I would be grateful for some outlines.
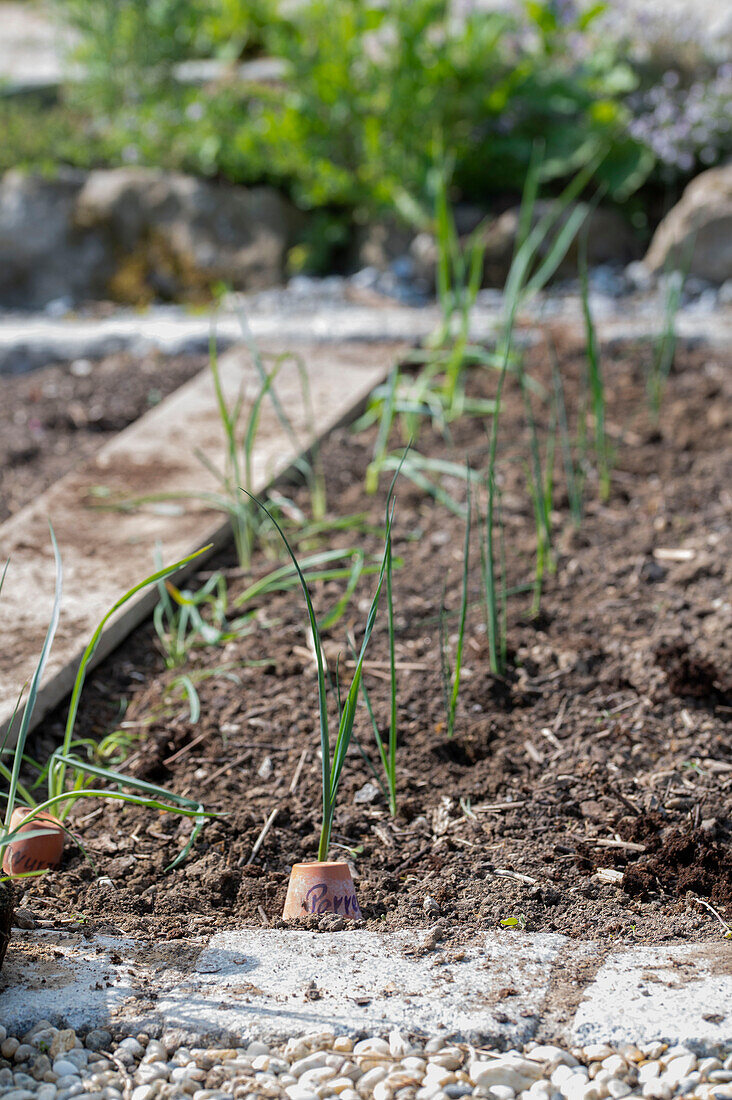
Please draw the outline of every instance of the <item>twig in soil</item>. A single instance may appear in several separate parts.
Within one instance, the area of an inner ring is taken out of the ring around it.
[[[524,807],[527,803],[526,800],[519,800],[515,801],[511,801],[481,804],[470,807],[473,813],[484,812],[500,812]]]
[[[732,938],[732,926],[729,925],[715,908],[702,898],[692,895],[691,900],[703,907],[715,917],[721,925],[724,930],[724,938]]]
[[[264,927],[269,927],[269,922],[266,913],[261,904],[259,904],[257,908]]]
[[[302,752],[292,778],[288,791],[290,795],[294,794],[297,788],[301,774],[309,752],[309,748],[305,748]]]
[[[281,806],[276,806],[269,815],[266,822],[255,843],[249,858],[248,863],[252,863],[272,826]]]
[[[428,846],[409,857],[396,867],[392,872],[394,875],[398,875],[417,863],[423,858],[429,854],[431,850],[431,846]]]
[[[599,838],[594,841],[594,847],[600,847],[608,849],[619,849],[636,852],[644,852],[646,849],[645,845],[633,842],[628,842],[617,839],[607,838]]]
[[[623,872],[612,868],[598,868],[594,878],[603,884],[618,886],[621,884],[623,877]]]
[[[564,695],[560,703],[553,725],[553,730],[554,734],[557,734],[562,725],[567,706],[568,696]]]
[[[544,761],[544,756],[533,744],[533,743],[527,740],[524,744],[524,747],[527,754],[535,763],[541,765]]]
[[[208,735],[208,731],[205,731],[171,755],[162,762],[163,766],[167,766],[179,759],[190,751],[204,740]]]
[[[243,763],[249,758],[251,750],[249,749],[232,761],[226,763],[200,782],[199,789],[201,789],[208,786],[228,770],[234,768]]]
[[[527,885],[538,885],[538,880],[530,876],[526,875],[506,869],[494,869],[492,873],[496,876],[501,877],[509,878]]]

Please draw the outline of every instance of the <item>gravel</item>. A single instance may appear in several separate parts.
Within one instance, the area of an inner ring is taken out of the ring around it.
[[[215,1046],[178,1030],[165,1031],[156,1038],[147,1034],[113,1036],[111,1031],[96,1029],[83,1034],[41,1020],[23,1036],[10,1036],[0,1024],[0,1094],[6,1100],[160,1100],[212,1100],[250,1096],[294,1100],[452,1100],[470,1096],[499,1100],[594,1100],[632,1098],[732,1100],[732,1049],[704,1056],[685,1047],[655,1043],[644,1046],[593,1044],[580,1048],[531,1043],[523,1051],[479,1049],[441,1037],[413,1040],[395,1029],[387,1036],[353,1039],[328,1030],[293,1038],[278,1047],[255,1041],[243,1046]]]

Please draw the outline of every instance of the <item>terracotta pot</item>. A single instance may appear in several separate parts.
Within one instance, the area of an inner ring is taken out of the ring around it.
[[[346,919],[362,919],[350,870],[346,862],[317,862],[293,865],[283,913],[283,919],[297,919],[304,916],[331,913]]]
[[[34,817],[21,829],[21,833],[5,848],[2,868],[6,875],[17,875],[37,871],[56,868],[61,862],[64,844],[64,829],[59,820],[49,813],[43,812]],[[26,808],[16,808],[11,816],[10,831],[16,829],[31,811]],[[24,839],[23,832],[32,832],[41,828],[48,829],[48,833]]]

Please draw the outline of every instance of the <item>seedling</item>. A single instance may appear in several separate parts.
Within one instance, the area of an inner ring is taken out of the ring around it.
[[[461,599],[454,667],[450,663],[445,624],[444,592],[440,618],[440,647],[443,694],[446,716],[447,738],[451,739],[454,733],[456,711],[460,688],[464,639],[468,602],[468,585],[471,521],[471,507],[469,470],[466,470],[467,494],[466,507],[467,511],[463,557]]]
[[[587,233],[580,238],[579,255],[579,267],[582,309],[585,326],[588,378],[594,422],[594,445],[599,481],[599,495],[601,502],[606,503],[610,497],[612,458],[612,448],[607,434],[605,389],[597,335],[590,307],[587,253]]]
[[[356,742],[388,803],[391,815],[395,816],[397,812],[397,789],[396,770],[398,737],[396,660],[395,651],[395,627],[393,597],[393,567],[394,563],[390,529],[391,524],[390,507],[394,481],[399,472],[398,467],[387,498],[386,515],[386,574],[387,614],[390,674],[390,700],[388,736],[385,742],[379,729],[364,678],[361,679],[361,689],[364,701],[372,726],[376,744],[384,775],[383,780],[367,754],[363,749],[360,742]],[[354,659],[356,659],[355,644],[349,639]],[[407,457],[406,451],[402,458],[402,463]]]
[[[352,681],[344,700],[338,695],[339,730],[333,742],[331,737],[328,706],[325,665],[323,657],[321,634],[306,578],[283,529],[263,502],[242,489],[252,502],[267,515],[278,532],[291,559],[306,603],[310,630],[317,664],[319,721],[322,768],[322,818],[318,851],[318,862],[325,862],[327,858],[338,790],[347,753],[351,740],[363,672],[363,665],[368,645],[375,623],[382,589],[388,564],[393,513],[392,489],[388,499],[384,550],[379,571],[376,589],[370,607]]]
[[[653,418],[657,422],[659,418],[661,404],[667,381],[673,364],[676,347],[676,319],[693,251],[693,239],[681,269],[666,273],[665,282],[664,320],[661,333],[655,342],[653,357],[646,384],[649,401]]]
[[[585,477],[584,458],[586,430],[584,408],[580,409],[578,418],[577,441],[576,449],[579,457],[575,460],[569,427],[563,387],[556,348],[552,341],[550,348],[552,359],[553,381],[555,412],[559,432],[566,487],[572,521],[576,531],[581,528],[583,513],[583,493]]]

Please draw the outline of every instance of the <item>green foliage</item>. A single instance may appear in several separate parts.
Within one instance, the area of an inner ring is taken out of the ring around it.
[[[520,15],[475,10],[453,19],[448,0],[310,0],[297,4],[264,0],[57,0],[62,17],[76,28],[80,41],[77,59],[89,75],[73,94],[93,115],[98,134],[110,159],[176,167],[246,183],[264,179],[286,186],[301,206],[348,211],[358,219],[382,210],[396,211],[413,224],[422,222],[434,196],[433,166],[444,154],[454,165],[453,184],[465,199],[484,203],[489,194],[521,187],[536,139],[545,142],[544,180],[562,179],[596,159],[596,178],[619,198],[638,186],[653,164],[646,145],[628,135],[629,116],[622,100],[636,86],[633,72],[609,43],[591,38],[595,8],[569,24],[559,23],[551,0],[528,4]],[[177,83],[179,62],[201,56],[235,59],[256,50],[283,61],[286,70],[280,84],[255,86],[231,76],[193,87]]]
[[[176,64],[192,58],[217,56],[227,59],[235,59],[261,46],[263,26],[272,13],[272,4],[265,0],[55,0],[61,19],[77,32],[78,43],[72,58],[86,73],[82,96],[104,111],[115,111],[122,105],[142,102],[146,97],[159,95],[174,84]]]

